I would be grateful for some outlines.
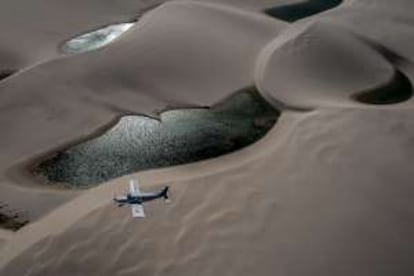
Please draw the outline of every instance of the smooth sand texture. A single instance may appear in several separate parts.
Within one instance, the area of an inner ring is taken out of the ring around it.
[[[350,100],[349,96],[356,91],[363,91],[384,85],[392,79],[394,74],[393,68],[381,54],[364,43],[344,28],[333,23],[328,24],[323,21],[310,21],[297,24],[276,38],[263,52],[258,64],[257,77],[257,84],[261,90],[271,94],[273,98],[290,105],[306,108],[310,108],[320,105],[337,105]],[[295,75],[295,81],[291,78]]]
[[[86,138],[97,130],[110,127],[119,116],[126,114],[144,114],[155,116],[161,111],[169,108],[209,106],[226,98],[236,91],[253,84],[252,70],[256,57],[264,45],[280,32],[285,23],[260,15],[231,7],[180,2],[175,4],[168,3],[145,16],[123,36],[109,46],[100,50],[49,61],[31,68],[7,79],[0,83],[0,107],[1,111],[0,124],[4,132],[0,138],[0,179],[6,170],[8,177],[1,184],[5,186],[4,195],[12,205],[31,210],[32,218],[37,218],[58,203],[68,200],[70,194],[53,193],[45,191],[31,193],[14,189],[15,183],[33,183],[32,179],[22,176],[20,172],[15,173],[13,167],[21,165],[69,143]],[[46,194],[45,200],[39,198],[38,193]],[[228,34],[234,35],[235,40],[227,38]],[[40,200],[42,207],[37,206]]]
[[[3,243],[4,242],[10,238],[11,238],[13,234],[9,231],[1,229],[0,230],[0,239]]]
[[[412,203],[414,170],[412,99],[400,104],[382,106],[366,105],[352,100],[353,95],[389,85],[398,70],[413,82],[414,39],[413,2],[408,0],[349,0],[337,8],[290,25],[254,12],[215,4],[184,2],[166,4],[145,15],[136,26],[107,48],[79,55],[53,59],[56,43],[68,34],[76,15],[68,16],[72,22],[56,26],[64,35],[48,46],[33,44],[38,50],[29,52],[30,43],[17,47],[17,38],[0,44],[4,51],[0,58],[7,67],[31,66],[26,70],[0,82],[0,152],[1,197],[5,196],[21,208],[32,208],[39,219],[6,238],[0,249],[0,275],[281,275],[298,276],[307,275],[408,276],[414,274],[413,255],[414,208]],[[162,170],[139,173],[143,190],[155,189],[167,183],[172,187],[172,203],[152,202],[145,207],[149,216],[146,220],[132,220],[128,208],[120,209],[110,203],[113,193],[125,190],[125,178],[121,178],[82,193],[44,190],[17,170],[21,164],[65,144],[89,135],[121,114],[142,113],[155,116],[158,111],[171,107],[211,105],[252,82],[271,103],[285,109],[277,125],[259,142],[238,152],[212,160]],[[125,21],[136,15],[145,1],[122,1],[118,4],[106,2],[104,6],[91,2],[64,3],[46,5],[75,13],[82,6],[78,25],[73,26],[73,32],[83,32],[85,26],[95,27],[113,20]],[[239,5],[260,11],[271,6],[266,0],[254,7],[251,0]],[[29,33],[26,22],[20,20],[20,34]],[[47,25],[37,26],[45,36]],[[45,58],[50,60],[37,66],[33,64]],[[5,22],[19,21],[7,15]],[[10,1],[1,5],[17,6]],[[13,48],[19,55],[9,54]],[[33,36],[43,41],[35,32]],[[51,16],[50,21],[59,21]]]
[[[172,185],[173,204],[167,205],[157,201],[147,205],[148,220],[131,220],[129,209],[120,209],[110,203],[111,192],[124,188],[125,180],[101,186],[59,209],[41,221],[28,226],[15,235],[19,243],[9,243],[8,255],[2,257],[3,262],[37,240],[43,240],[15,260],[3,271],[3,275],[24,275],[30,271],[31,275],[86,275],[93,273],[108,275],[135,275],[139,274],[162,275],[231,275],[245,273],[261,275],[411,275],[414,271],[411,260],[414,250],[410,238],[414,225],[410,218],[413,214],[411,199],[413,171],[408,167],[402,168],[394,165],[412,161],[414,154],[406,149],[411,140],[401,134],[412,133],[412,115],[410,111],[344,110],[326,110],[307,114],[286,114],[274,131],[253,147],[218,160],[213,160],[164,172],[143,174],[143,189],[156,188],[169,179]],[[378,152],[382,152],[385,158],[378,158]]]
[[[408,31],[408,13],[401,9],[401,1],[397,1],[396,7],[390,7],[383,1],[375,2],[367,1],[363,4],[357,1],[347,1],[339,8],[326,12],[322,15],[311,20],[303,20],[291,25],[280,35],[275,38],[262,52],[257,62],[256,79],[256,85],[271,102],[282,102],[287,105],[305,108],[314,108],[320,106],[356,106],[351,96],[358,92],[373,90],[387,86],[392,82],[401,81],[395,78],[397,70],[402,68],[402,73],[412,79],[413,69],[410,60],[414,51],[408,49],[412,43],[405,43],[414,35],[413,31]],[[414,7],[412,3],[406,2],[407,8]],[[383,14],[388,12],[390,16],[385,18]]]
[[[8,230],[0,229],[0,251],[1,249],[1,248],[9,239],[13,237],[14,233]]]

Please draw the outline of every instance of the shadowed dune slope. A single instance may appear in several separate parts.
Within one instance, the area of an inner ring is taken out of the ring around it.
[[[357,93],[380,92],[385,88],[410,90],[414,79],[414,35],[413,0],[348,0],[337,8],[290,25],[261,14],[215,4],[180,2],[166,4],[143,16],[137,24],[112,44],[97,51],[53,60],[22,71],[0,82],[0,177],[1,197],[7,197],[9,203],[45,216],[7,237],[0,236],[0,275],[170,275],[191,276],[195,275],[366,276],[413,276],[414,188],[413,184],[414,140],[413,99],[389,106],[357,102],[352,97]],[[166,108],[211,105],[253,82],[270,102],[284,111],[278,124],[258,143],[227,156],[194,164],[140,173],[143,190],[153,190],[167,183],[171,186],[173,203],[151,202],[146,206],[147,220],[130,220],[130,210],[111,205],[112,193],[124,191],[126,178],[117,179],[80,194],[43,190],[15,185],[34,180],[10,177],[11,168],[16,168],[35,157],[89,135],[123,114],[138,113],[155,116]],[[126,18],[125,14],[136,14],[133,8],[141,2],[124,0],[118,3],[90,1],[78,17],[83,23],[83,12],[102,14],[101,21],[89,21],[91,28],[103,22]],[[0,59],[4,58],[3,68],[16,68],[53,53],[47,45],[31,52],[23,45],[15,48],[30,57],[10,54],[18,38],[8,34],[0,45]],[[11,0],[2,2],[14,8],[28,9],[16,30],[37,28],[29,23],[40,14],[28,6],[12,4]],[[42,14],[53,23],[62,17],[63,0],[48,5]],[[65,1],[70,16],[81,4]],[[2,19],[8,22],[20,21],[15,14],[11,13]],[[42,24],[42,37],[56,33],[52,26],[49,33]],[[286,107],[301,109],[316,109],[311,112],[295,112]],[[83,24],[75,32],[84,33]],[[65,201],[70,201],[56,209],[51,209]],[[60,12],[48,13],[54,7]],[[107,14],[113,6],[113,16]]]

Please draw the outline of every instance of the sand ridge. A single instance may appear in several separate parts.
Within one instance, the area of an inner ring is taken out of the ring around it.
[[[23,181],[30,183],[30,179],[21,176],[11,177],[7,172],[14,176],[14,168],[20,169],[22,164],[26,164],[61,147],[83,139],[98,131],[111,125],[119,116],[127,114],[142,114],[156,117],[160,111],[170,108],[208,106],[220,101],[241,88],[249,85],[253,82],[250,70],[262,45],[278,33],[286,24],[258,14],[237,9],[232,7],[199,3],[181,3],[167,4],[147,14],[123,36],[107,47],[96,51],[76,55],[59,57],[30,68],[2,81],[0,85],[0,108],[2,113],[0,124],[4,132],[0,139],[0,169],[5,179],[0,184],[5,186],[4,196],[10,197],[14,204],[26,209],[34,209],[39,198],[23,191],[24,195],[13,188],[15,182]],[[60,202],[65,202],[68,197],[62,196],[59,200],[50,193],[50,197],[45,196],[45,207],[52,208]],[[235,41],[225,39],[229,31],[238,37]],[[219,31],[211,31],[210,21],[215,23]],[[211,46],[211,41],[223,41],[218,44]],[[194,27],[199,30],[198,35],[193,35]],[[140,57],[138,63],[132,57]],[[30,132],[30,144],[26,141]],[[40,212],[32,218],[39,218]],[[186,21],[195,21],[187,25]],[[219,56],[213,60],[211,56]]]
[[[412,82],[414,78],[413,62],[411,1],[366,0],[362,1],[346,1],[336,9],[288,25],[280,20],[222,5],[184,2],[166,4],[149,13],[130,31],[111,45],[98,51],[57,59],[35,51],[27,59],[6,53],[3,58],[9,66],[30,63],[45,55],[49,61],[0,82],[0,125],[4,133],[0,138],[0,171],[90,133],[122,114],[131,112],[153,115],[169,106],[196,106],[209,105],[224,98],[228,94],[254,82],[269,101],[284,108],[284,113],[275,128],[257,144],[230,155],[194,164],[140,174],[145,190],[170,181],[175,199],[171,205],[155,202],[148,205],[149,220],[131,221],[128,209],[119,209],[109,203],[113,192],[124,190],[124,177],[83,193],[10,237],[0,248],[0,275],[83,275],[95,272],[105,275],[195,275],[313,275],[413,275],[414,269],[411,261],[414,250],[411,235],[413,229],[412,184],[413,140],[412,99],[400,104],[381,107],[352,102],[352,94],[387,86],[398,71]],[[13,180],[2,175],[2,191],[14,185]],[[66,201],[55,196],[55,203],[48,203],[48,210]],[[100,11],[94,1],[85,13]],[[25,194],[34,207],[38,198]],[[288,111],[295,109],[315,109],[311,112]],[[38,190],[46,199],[52,192]],[[384,48],[399,60],[384,55]],[[95,19],[81,23],[93,27]],[[109,13],[112,6],[107,4],[102,9]],[[119,6],[121,11],[132,7],[126,4]],[[119,19],[131,19],[120,11]],[[12,195],[22,188],[9,188]],[[143,63],[137,63],[132,57],[140,57]],[[105,12],[100,22],[108,20]],[[32,143],[27,143],[27,132]]]
[[[140,180],[142,189],[149,189],[167,184],[171,184],[173,193],[178,181],[188,181],[195,178],[195,179],[230,169],[244,163],[249,163],[251,159],[261,156],[266,153],[268,143],[273,143],[272,137],[277,136],[283,136],[283,132],[277,133],[273,131],[266,135],[263,139],[251,146],[240,151],[220,157],[221,162],[217,163],[215,159],[199,162],[192,164],[157,170],[152,170],[133,175],[122,177],[91,189],[55,210],[40,220],[30,224],[13,235],[13,241],[7,244],[8,248],[1,251],[0,267],[6,264],[11,259],[38,241],[50,235],[55,235],[63,231],[83,217],[97,209],[101,208],[108,205],[112,205],[111,199],[114,193],[121,193],[125,192],[127,180],[131,177],[137,176]],[[282,116],[281,121],[278,125],[278,129],[283,128],[285,119]],[[122,212],[129,215],[130,209]],[[205,170],[206,166],[211,169]],[[277,140],[283,140],[283,137]]]
[[[74,201],[81,205],[68,205],[55,213],[75,212],[66,218],[72,222],[61,224],[58,218],[47,217],[42,223],[29,225],[31,231],[23,229],[17,242],[7,244],[9,253],[18,252],[40,235],[34,228],[45,231],[48,225],[54,234],[43,240],[8,264],[1,272],[5,275],[54,275],[82,275],[93,272],[110,275],[134,275],[144,273],[155,275],[232,274],[246,272],[262,275],[387,275],[410,275],[413,271],[410,259],[414,248],[408,238],[414,226],[405,216],[412,214],[410,180],[413,175],[410,169],[391,166],[414,156],[405,150],[409,139],[397,133],[407,131],[411,134],[411,111],[341,110],[332,109],[306,114],[288,114],[282,123],[283,128],[277,128],[255,146],[212,162],[193,164],[201,168],[193,170],[192,165],[169,169],[157,177],[157,171],[143,173],[144,184],[156,184],[157,179],[164,180],[171,175],[174,200],[170,206],[158,201],[147,205],[148,220],[135,221],[130,219],[129,210],[118,208],[102,201],[102,197],[109,197],[115,185],[99,186],[94,192]],[[387,158],[371,159],[387,144]],[[255,159],[247,158],[246,162],[233,162],[244,154]],[[81,209],[82,204],[88,208],[94,205],[99,209]],[[343,136],[343,129],[348,129],[348,135]],[[181,175],[184,179],[177,179],[173,175]],[[220,171],[208,170],[218,166]],[[276,136],[281,143],[273,143]],[[367,138],[372,142],[368,145],[364,142]],[[120,188],[126,183],[118,182]],[[80,219],[77,223],[70,218]],[[371,166],[363,166],[368,161]],[[83,213],[78,218],[77,211]]]

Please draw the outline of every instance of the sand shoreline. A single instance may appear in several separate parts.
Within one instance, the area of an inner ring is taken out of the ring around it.
[[[108,205],[112,205],[111,199],[114,192],[119,192],[124,190],[129,177],[138,177],[143,189],[163,185],[169,182],[173,191],[177,182],[200,178],[209,175],[213,175],[244,163],[247,163],[266,154],[270,145],[274,146],[274,139],[282,140],[278,136],[284,135],[282,130],[286,124],[285,121],[291,121],[290,117],[298,117],[294,114],[288,115],[283,114],[280,118],[280,123],[276,124],[262,139],[251,145],[239,151],[208,160],[173,167],[150,170],[130,175],[124,176],[84,191],[81,195],[66,203],[37,221],[31,223],[12,235],[9,241],[0,250],[0,269],[26,249],[49,235],[57,235],[93,211]],[[68,211],[71,213],[68,217]]]
[[[15,233],[0,230],[0,275],[182,275],[261,275],[410,276],[414,274],[412,259],[414,247],[411,237],[414,227],[412,216],[414,142],[413,97],[388,105],[365,104],[353,101],[352,94],[394,88],[392,80],[398,70],[404,74],[407,90],[411,90],[414,80],[413,15],[414,3],[409,0],[383,0],[345,1],[336,8],[289,24],[262,14],[265,9],[299,2],[288,0],[169,1],[144,15],[133,28],[104,48],[78,55],[62,56],[58,46],[76,34],[115,22],[124,22],[160,1],[122,1],[111,4],[97,0],[74,3],[66,0],[38,1],[22,4],[13,0],[0,2],[2,14],[0,56],[2,69],[16,69],[17,73],[0,81],[0,181],[1,197],[13,207],[31,210],[34,221]],[[132,220],[129,209],[112,206],[112,193],[124,193],[126,176],[82,192],[41,189],[21,171],[32,162],[58,150],[100,134],[125,114],[144,114],[151,117],[170,107],[205,107],[221,102],[235,91],[252,85],[256,86],[261,94],[283,113],[276,125],[260,140],[248,147],[221,157],[186,165],[137,173],[145,190],[155,189],[167,183],[172,187],[172,205],[154,202],[146,206],[147,220]]]

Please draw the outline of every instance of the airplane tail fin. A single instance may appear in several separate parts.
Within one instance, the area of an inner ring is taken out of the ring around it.
[[[168,189],[169,191],[169,186],[165,186],[167,187],[164,187],[160,194],[164,199],[167,203],[169,200]]]

